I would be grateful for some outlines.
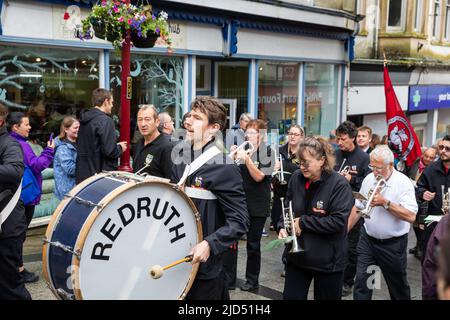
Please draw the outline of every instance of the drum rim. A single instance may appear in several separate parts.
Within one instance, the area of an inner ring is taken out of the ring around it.
[[[90,213],[79,232],[77,239],[74,246],[74,251],[83,252],[84,245],[90,230],[93,224],[106,206],[119,194],[127,190],[138,186],[142,184],[158,184],[171,187],[176,191],[178,191],[187,202],[191,208],[197,225],[197,243],[200,243],[203,239],[203,235],[200,215],[193,201],[181,190],[174,184],[160,181],[142,181],[130,180],[104,197],[100,202],[101,208],[95,207]],[[72,263],[74,269],[71,275],[74,286],[73,292],[76,300],[83,300],[79,278],[80,260],[77,256],[72,255]],[[195,263],[192,267],[188,282],[177,300],[184,300],[194,281],[199,268],[199,263]],[[119,172],[117,171],[112,172],[116,174]]]
[[[69,197],[65,197],[59,204],[52,215],[46,230],[45,235],[45,240],[51,241],[54,231],[60,220],[62,213],[69,203],[73,199]],[[52,292],[58,299],[62,300],[62,297],[57,293],[57,289],[54,284],[52,280],[50,275],[49,264],[49,257],[48,253],[49,243],[44,243],[42,250],[42,269],[44,278],[49,288]],[[92,176],[84,180],[78,184],[69,192],[68,196],[74,196],[88,185],[95,181],[108,175],[104,173],[100,173]]]

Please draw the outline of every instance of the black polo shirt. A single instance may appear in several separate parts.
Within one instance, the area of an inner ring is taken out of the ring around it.
[[[435,215],[442,215],[442,186],[444,186],[444,192],[447,192],[450,185],[450,172],[445,172],[444,165],[441,159],[436,160],[438,161],[433,162],[425,168],[420,177],[417,183],[416,195],[419,200],[423,201],[423,195],[425,191],[434,192],[436,193],[434,199],[428,202],[428,214]]]
[[[137,143],[135,149],[135,154],[133,160],[133,172],[136,172],[143,168],[147,164],[151,165],[142,171],[150,175],[170,179],[171,177],[173,163],[171,159],[171,153],[173,145],[165,135],[160,134],[155,140],[144,146],[144,138],[141,138]]]
[[[271,148],[265,145],[261,144],[259,148],[252,154],[252,160],[259,170],[263,171],[265,175],[264,179],[258,183],[252,178],[246,165],[242,163],[239,166],[243,180],[243,184],[246,197],[248,210],[251,217],[268,217],[270,213],[270,184],[271,176],[275,162],[275,155]]]
[[[352,170],[356,170],[358,174],[351,174],[351,179],[349,183],[353,191],[359,191],[361,187],[363,179],[372,171],[368,168],[370,161],[370,156],[360,148],[356,145],[354,150],[350,152],[342,151],[339,149],[335,151],[336,159],[335,171],[339,171],[342,165],[342,169],[347,166],[350,166]],[[346,159],[345,163],[343,164],[344,159]]]

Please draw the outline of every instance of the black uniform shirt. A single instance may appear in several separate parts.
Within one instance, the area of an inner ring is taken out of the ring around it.
[[[358,174],[351,174],[350,187],[351,185],[352,190],[358,192],[361,187],[363,179],[372,171],[368,168],[370,161],[370,156],[360,148],[357,145],[354,150],[351,152],[342,151],[339,149],[335,151],[336,159],[335,171],[343,170],[342,169],[347,166],[350,166],[351,170],[356,170]],[[341,166],[345,158],[346,160],[341,169]]]
[[[426,167],[422,173],[417,183],[416,196],[419,200],[423,201],[423,195],[425,191],[434,192],[436,193],[435,198],[428,202],[428,214],[435,215],[442,215],[442,184],[444,187],[444,192],[448,192],[448,188],[450,187],[450,169],[446,174],[444,169],[442,160],[439,159]]]
[[[345,178],[336,172],[323,172],[320,179],[310,184],[307,191],[306,186],[307,180],[299,170],[293,174],[289,184],[284,207],[288,208],[289,201],[292,201],[294,217],[300,217],[300,227],[302,232],[299,238],[299,244],[306,252],[287,255],[289,260],[298,266],[304,268],[324,272],[335,272],[344,270],[346,262],[345,258],[347,247],[346,241],[347,235],[347,224],[349,215],[354,203],[354,198],[350,187]],[[326,210],[324,215],[314,212],[312,208]],[[282,218],[278,225],[278,230],[284,227]]]
[[[0,130],[0,181],[0,212],[5,208],[15,193],[19,185],[22,178],[24,169],[23,158],[23,152],[19,143],[14,139],[10,137],[5,127],[1,127]],[[0,239],[12,237],[16,237],[24,233],[27,227],[23,203],[20,199],[15,207],[6,221],[1,225]]]
[[[283,171],[286,171],[291,173],[292,174],[286,174],[284,175],[284,179],[288,182],[291,177],[293,172],[294,172],[299,169],[299,161],[296,154],[292,154],[289,152],[289,148],[288,144],[286,144],[279,148],[279,154],[282,155],[283,163]]]
[[[144,138],[141,138],[136,145],[135,150],[135,154],[133,160],[133,171],[137,172],[149,163],[151,165],[142,171],[150,175],[170,179],[172,172],[172,167],[173,163],[171,159],[171,153],[173,145],[165,134],[160,134],[155,140],[144,146]]]
[[[200,213],[204,239],[209,243],[211,250],[211,254],[209,258],[205,263],[201,263],[196,278],[201,279],[212,279],[218,276],[222,272],[223,264],[221,254],[230,246],[235,243],[248,231],[249,223],[249,217],[240,172],[237,166],[228,157],[221,153],[211,159],[208,163],[204,165],[188,177],[185,183],[186,186],[193,186],[211,191],[218,199],[210,200],[191,198]],[[173,167],[172,182],[178,183],[182,176],[187,163],[190,163],[200,155],[193,152],[191,147],[185,148],[180,145],[179,154],[185,160],[181,163],[176,162]],[[211,141],[203,148],[203,152],[215,144]],[[188,142],[181,142],[186,145]],[[206,298],[208,293],[204,293]]]
[[[239,165],[243,180],[243,185],[247,201],[247,205],[250,217],[268,217],[270,210],[270,179],[275,161],[274,153],[271,148],[265,145],[261,145],[252,155],[252,160],[259,170],[261,170],[265,175],[264,179],[259,182],[255,181],[248,170],[247,165],[243,163]]]

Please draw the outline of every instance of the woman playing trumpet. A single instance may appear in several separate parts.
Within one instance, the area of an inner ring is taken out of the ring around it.
[[[289,206],[291,200],[294,218],[294,229],[299,245],[306,251],[298,253],[288,254],[287,259],[285,284],[283,298],[289,300],[293,299],[306,300],[311,282],[314,278],[314,299],[325,300],[341,300],[346,247],[347,222],[354,200],[351,189],[343,176],[333,170],[334,164],[333,147],[323,138],[307,137],[300,144],[298,155],[300,162],[300,171],[295,171],[290,180],[286,197],[285,206]],[[280,239],[289,236],[284,228],[284,222],[281,218],[278,224]]]
[[[270,210],[270,179],[275,161],[274,153],[270,147],[266,146],[263,142],[264,135],[267,128],[265,124],[261,119],[252,120],[248,123],[245,134],[246,140],[250,142],[254,147],[252,153],[242,149],[236,152],[236,157],[240,162],[239,166],[243,180],[243,184],[247,202],[247,207],[250,217],[250,226],[247,235],[247,250],[246,281],[240,288],[244,291],[251,291],[256,290],[259,286],[259,277],[261,262],[260,242],[265,222]]]
[[[274,167],[274,174],[279,171],[280,173],[274,176],[271,183],[274,195],[271,213],[271,226],[275,227],[280,218],[282,210],[281,205],[280,198],[285,196],[287,188],[287,184],[293,172],[299,169],[297,154],[300,143],[304,138],[304,129],[299,125],[293,125],[289,128],[288,135],[288,143],[279,148],[279,155],[282,159],[282,164],[278,158]],[[281,165],[285,174],[281,175]]]

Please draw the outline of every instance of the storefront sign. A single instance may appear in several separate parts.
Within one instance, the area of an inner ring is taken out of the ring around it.
[[[450,86],[446,85],[430,85],[426,86],[409,86],[409,96],[408,111],[415,111],[430,110],[442,108],[450,108]]]

